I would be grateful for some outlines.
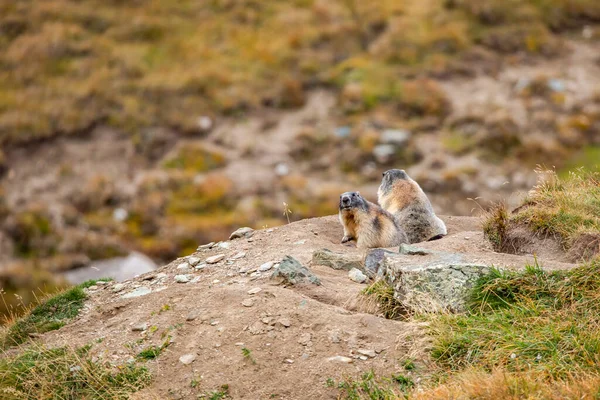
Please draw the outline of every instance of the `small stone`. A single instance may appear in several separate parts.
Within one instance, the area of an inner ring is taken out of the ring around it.
[[[122,208],[118,208],[113,211],[113,218],[115,221],[122,222],[126,220],[128,216],[128,211]]]
[[[168,275],[166,273],[162,272],[156,275],[156,279],[162,279],[167,277]]]
[[[219,242],[218,244],[217,242],[217,247],[224,249],[228,249],[230,247],[230,243],[226,242]]]
[[[211,326],[215,326],[220,322],[218,321],[211,321],[210,324]]]
[[[259,321],[257,321],[248,327],[248,331],[253,335],[258,335],[264,333],[264,331],[263,324]]]
[[[204,263],[199,264],[194,267],[195,270],[199,271],[203,269],[207,266],[207,264],[203,262]]]
[[[311,265],[321,265],[330,267],[337,270],[350,270],[353,268],[362,268],[362,257],[359,255],[348,254],[347,252],[334,252],[327,249],[320,249],[313,252],[312,256]]]
[[[286,359],[285,358],[284,363],[291,364],[295,361],[291,359]]]
[[[96,285],[103,286],[107,284],[107,282],[105,281],[98,281],[97,280]]]
[[[271,279],[281,278],[282,283],[290,284],[292,285],[307,281],[316,285],[321,285],[320,279],[307,268],[302,265],[298,260],[290,256],[285,256],[279,265],[279,268],[275,269],[271,276]]]
[[[357,352],[362,355],[365,356],[367,356],[373,358],[376,356],[376,352],[374,350],[360,349]]]
[[[359,356],[358,358],[361,360],[365,361],[369,359],[368,358],[367,356]]]
[[[180,357],[179,360],[182,364],[187,365],[191,364],[196,358],[196,355],[192,354],[185,354]]]
[[[514,359],[518,356],[514,353],[512,353],[510,356],[511,359]]]
[[[199,310],[193,310],[189,312],[186,318],[186,321],[191,321],[195,320],[201,316],[201,311]]]
[[[232,260],[235,260],[243,258],[247,255],[246,254],[245,252],[241,252],[239,253],[238,253],[231,257]]]
[[[258,278],[262,276],[260,272],[257,271],[252,273],[249,276],[252,278]]]
[[[244,342],[238,342],[234,344],[237,346],[244,346]]]
[[[122,283],[117,283],[112,287],[112,291],[116,293],[120,292],[121,291],[125,288],[125,285]]]
[[[188,271],[190,266],[187,262],[183,263],[182,263],[177,266],[176,269],[180,271]]]
[[[267,271],[271,269],[275,263],[273,261],[269,261],[263,264],[257,269],[259,272],[263,272]]]
[[[258,293],[262,291],[262,288],[258,287],[256,287],[251,289],[246,292],[250,295],[258,294]]]
[[[140,331],[142,332],[147,330],[148,329],[148,325],[147,323],[143,323],[141,324],[135,325],[130,329],[135,332],[136,331]]]
[[[98,286],[96,285],[92,285],[87,288],[90,291],[94,291],[98,289]]]
[[[248,238],[252,237],[254,233],[254,229],[253,229],[249,227],[242,227],[230,234],[229,240],[232,240],[240,238]]]
[[[300,240],[293,243],[295,245],[302,245],[306,243],[306,240]]]
[[[289,174],[290,170],[289,166],[285,163],[278,163],[275,168],[275,174],[278,176],[285,176]]]
[[[219,279],[215,279],[211,282],[214,284],[216,284],[220,282],[220,280]]]
[[[302,334],[301,334],[298,340],[298,343],[302,345],[307,346],[310,342],[312,337],[311,333],[304,333]]]
[[[281,318],[277,321],[284,327],[287,328],[291,326],[291,321],[287,318]]]
[[[274,232],[274,229],[270,228],[266,230],[267,233],[271,233]]]
[[[193,267],[197,265],[198,265],[201,260],[200,258],[192,256],[191,256],[187,258],[187,262]]]
[[[215,244],[215,242],[210,242],[210,243],[198,246],[197,250],[199,251],[201,250],[208,249],[212,248]]]
[[[174,278],[175,282],[180,283],[186,283],[190,281],[190,278],[186,275],[176,275]]]
[[[359,283],[363,283],[367,280],[367,276],[362,273],[363,272],[355,268],[354,268],[349,271],[348,276],[352,281]]]
[[[151,293],[152,291],[150,288],[146,287],[140,287],[133,290],[133,291],[122,296],[122,298],[126,299],[131,298],[140,297]]]
[[[204,115],[197,118],[197,125],[200,130],[204,132],[206,132],[210,130],[213,126],[213,121],[211,117]]]
[[[225,254],[217,254],[219,255],[212,256],[207,258],[205,261],[208,264],[213,264],[217,263],[225,258]]]
[[[328,361],[335,362],[348,363],[352,363],[353,361],[354,360],[348,357],[342,356],[336,356],[330,357],[326,360]]]
[[[243,300],[241,304],[245,307],[252,307],[254,304],[254,300],[253,298],[250,298]]]

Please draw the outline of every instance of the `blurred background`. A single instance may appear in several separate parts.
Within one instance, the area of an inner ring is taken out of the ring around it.
[[[579,166],[596,169],[600,155],[600,0],[262,0],[44,0],[19,0],[0,3],[0,286],[4,294],[0,313],[14,312],[40,295],[92,277],[112,276],[122,279],[193,252],[199,244],[226,239],[239,226],[270,227],[305,218],[336,213],[339,193],[355,189],[374,202],[382,170],[404,167],[429,195],[438,214],[471,215],[502,199],[513,205],[536,183],[536,166],[554,168],[561,174]]]

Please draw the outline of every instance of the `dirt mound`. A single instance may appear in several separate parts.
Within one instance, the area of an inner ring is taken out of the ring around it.
[[[411,360],[422,369],[427,367],[427,339],[423,327],[413,323],[385,319],[379,316],[355,311],[355,299],[365,286],[348,280],[348,272],[321,266],[310,266],[323,285],[279,286],[269,278],[275,264],[288,254],[308,267],[313,251],[322,248],[358,255],[356,247],[341,245],[342,229],[336,216],[299,221],[282,227],[256,231],[252,237],[219,243],[184,258],[178,259],[158,270],[124,283],[92,287],[87,305],[76,321],[41,338],[48,345],[82,345],[93,343],[93,356],[116,364],[124,364],[136,358],[144,350],[156,346],[160,355],[146,362],[154,377],[152,385],[141,393],[142,398],[196,398],[197,394],[208,393],[226,385],[232,398],[335,399],[339,391],[325,384],[329,378],[338,381],[346,377],[355,377],[370,370],[381,376],[399,373],[411,375],[403,368],[405,360]],[[449,233],[446,238],[418,245],[427,248],[468,254],[484,263],[519,268],[532,261],[532,257],[494,253],[481,232],[479,220],[467,217],[444,217]],[[546,268],[569,268],[573,266],[550,259],[540,261]]]

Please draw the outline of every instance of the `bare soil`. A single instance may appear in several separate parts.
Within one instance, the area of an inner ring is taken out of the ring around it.
[[[66,345],[76,346],[93,343],[92,355],[118,365],[133,359],[141,350],[151,345],[160,345],[170,337],[171,344],[154,360],[146,361],[154,376],[153,384],[141,393],[139,398],[167,398],[190,399],[228,385],[231,398],[239,399],[304,399],[336,399],[339,391],[325,385],[328,378],[338,381],[346,377],[357,377],[370,370],[383,377],[396,373],[411,375],[415,381],[427,374],[428,366],[426,326],[414,322],[388,320],[377,315],[356,311],[356,299],[365,285],[350,281],[346,272],[319,266],[309,266],[321,280],[322,285],[281,286],[269,279],[271,270],[254,277],[239,271],[254,269],[269,261],[280,261],[286,254],[295,257],[304,265],[310,265],[312,251],[322,248],[344,252],[359,253],[355,247],[340,244],[342,229],[335,215],[301,221],[280,227],[256,231],[252,238],[223,242],[228,248],[215,247],[193,254],[203,260],[216,254],[225,254],[224,260],[188,274],[199,281],[182,284],[174,282],[174,276],[181,273],[177,268],[185,259],[179,259],[153,272],[126,282],[122,292],[113,293],[113,283],[90,291],[90,297],[83,312],[75,321],[59,330],[45,334],[41,339],[47,346]],[[442,239],[417,245],[435,250],[464,253],[484,263],[520,269],[534,257],[494,253],[481,234],[479,219],[470,217],[443,217],[450,233]],[[571,268],[575,265],[549,258],[539,260],[545,268]],[[141,297],[126,299],[121,297],[137,287],[149,287],[153,292]],[[416,371],[405,371],[402,364],[407,359],[415,360]],[[195,360],[188,366],[178,360],[185,354],[195,354]],[[376,356],[360,359],[359,350],[372,350]],[[347,357],[353,362],[347,363],[328,359],[337,356]],[[147,324],[145,332],[132,331],[139,324]],[[252,295],[247,291],[260,287],[260,292]],[[250,358],[243,355],[242,348],[250,350]],[[244,257],[233,259],[243,251]],[[251,298],[252,304],[241,304]],[[198,318],[189,320],[193,312]]]

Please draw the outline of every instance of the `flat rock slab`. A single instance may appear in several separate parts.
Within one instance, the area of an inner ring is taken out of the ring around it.
[[[285,283],[293,285],[300,283],[311,283],[317,285],[321,285],[320,279],[293,257],[289,256],[286,256],[281,262],[278,269],[275,270],[271,276],[272,279],[279,278]]]
[[[404,247],[403,253],[385,253],[380,263],[381,273],[386,281],[394,288],[394,296],[405,307],[410,311],[420,313],[449,312],[461,312],[465,310],[465,302],[469,291],[480,277],[490,272],[491,267],[480,263],[470,261],[466,254],[433,251],[410,246],[409,250]]]
[[[320,249],[312,253],[311,265],[321,265],[330,267],[337,270],[344,270],[351,271],[353,268],[361,270],[363,269],[362,257],[358,254],[334,252],[327,249]]]

